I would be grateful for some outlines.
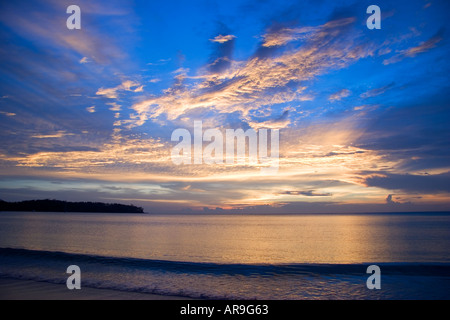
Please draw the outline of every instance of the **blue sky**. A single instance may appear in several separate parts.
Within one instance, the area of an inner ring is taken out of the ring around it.
[[[145,1],[38,1],[4,2],[0,3],[0,140],[0,199],[12,201],[36,198],[134,203],[152,212],[262,212],[284,213],[311,212],[422,211],[449,210],[450,175],[449,84],[449,38],[446,26],[450,4],[446,1]],[[256,165],[174,165],[169,157],[173,145],[171,134],[177,127],[192,130],[195,120],[202,120],[205,129],[280,129],[280,163],[278,173],[263,177]],[[368,30],[366,8],[373,3],[381,7],[381,30]],[[77,4],[81,10],[81,30],[67,30],[67,6]]]

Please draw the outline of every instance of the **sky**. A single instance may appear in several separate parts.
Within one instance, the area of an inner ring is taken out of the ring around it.
[[[0,2],[0,199],[7,201],[46,199],[134,204],[151,213],[338,213],[363,212],[450,211],[450,92],[449,31],[446,27],[450,2],[433,0],[397,1],[282,1],[278,0],[104,1],[19,0]],[[214,129],[224,135],[227,129],[253,130],[259,134],[262,129],[279,133],[278,169],[269,173],[261,171],[262,163],[174,163],[172,153],[179,140],[172,141],[172,132],[182,128],[194,135],[194,121],[202,121],[203,130]],[[66,12],[68,5],[79,5],[82,29],[69,29],[66,23],[71,14]],[[381,29],[369,29],[367,7],[375,4],[381,9]]]

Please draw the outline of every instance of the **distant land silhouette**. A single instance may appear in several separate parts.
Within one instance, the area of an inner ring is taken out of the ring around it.
[[[144,213],[144,208],[131,205],[125,205],[116,203],[112,204],[97,202],[72,202],[44,199],[46,200],[32,200],[17,202],[7,202],[0,199],[0,211],[25,211],[48,212],[88,212],[99,213],[97,212],[106,213]]]

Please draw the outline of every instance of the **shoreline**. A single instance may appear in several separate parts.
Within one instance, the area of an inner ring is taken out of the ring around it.
[[[110,289],[91,288],[82,286],[80,290],[68,290],[65,284],[57,284],[32,280],[28,280],[9,278],[4,278],[0,277],[0,300],[193,300],[186,297],[133,292],[122,291]]]

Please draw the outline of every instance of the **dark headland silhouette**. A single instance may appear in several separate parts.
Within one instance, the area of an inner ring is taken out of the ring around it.
[[[48,212],[76,212],[109,213],[144,213],[144,208],[131,205],[125,205],[116,203],[112,204],[97,202],[72,202],[46,199],[44,200],[32,200],[17,202],[7,202],[0,199],[0,211],[25,211]]]

